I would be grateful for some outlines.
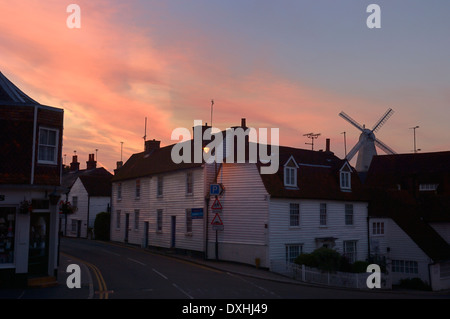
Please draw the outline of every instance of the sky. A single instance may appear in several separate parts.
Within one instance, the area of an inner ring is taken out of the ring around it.
[[[332,151],[339,157],[344,157],[344,131],[347,151],[357,143],[360,131],[337,115],[343,110],[359,123],[371,128],[389,107],[396,112],[375,135],[398,153],[408,153],[414,150],[412,126],[420,126],[416,131],[417,148],[422,152],[450,150],[450,37],[450,2],[446,0],[397,0],[393,1],[335,0],[169,0],[165,1],[141,0],[124,1],[112,0],[30,0],[10,1],[0,0],[0,71],[28,95],[42,104],[64,109],[63,155],[65,164],[70,163],[75,150],[83,169],[90,153],[97,155],[98,164],[112,171],[121,159],[125,162],[133,153],[144,151],[144,138],[160,140],[162,146],[179,142],[171,139],[172,131],[179,127],[192,128],[195,119],[211,124],[211,100],[214,100],[212,125],[220,129],[238,125],[244,117],[248,126],[256,128],[278,128],[280,145],[310,149],[309,140],[303,135],[311,132],[321,134],[314,142],[314,150],[325,149],[325,139],[330,138]],[[372,14],[366,9],[372,3],[379,4],[381,28],[367,28],[367,18]],[[69,28],[66,21],[73,14],[66,9],[72,2],[80,7],[81,28]]]

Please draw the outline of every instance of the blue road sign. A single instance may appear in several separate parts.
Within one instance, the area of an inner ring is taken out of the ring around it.
[[[194,219],[203,219],[203,208],[192,208],[191,211],[191,218]]]
[[[210,195],[214,196],[221,195],[223,191],[223,189],[222,184],[211,184],[210,187]]]

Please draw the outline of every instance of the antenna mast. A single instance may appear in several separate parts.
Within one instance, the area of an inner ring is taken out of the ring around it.
[[[210,123],[212,129],[213,119],[213,109],[214,101],[215,100],[211,99],[211,121]]]
[[[314,134],[315,133],[308,133],[303,135],[304,136],[306,136],[311,139],[311,143],[306,143],[304,144],[310,145],[312,146],[312,150],[314,150],[314,139],[316,139],[322,134],[318,133]]]
[[[146,136],[147,124],[147,117],[145,117],[145,126],[144,135],[143,138],[145,142],[146,140],[146,138],[147,134]]]

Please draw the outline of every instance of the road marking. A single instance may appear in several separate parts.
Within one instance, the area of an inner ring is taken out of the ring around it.
[[[153,267],[152,270],[153,271],[163,278],[167,280],[168,280],[168,277],[167,277],[155,269]]]
[[[147,265],[137,260],[130,258],[126,258],[131,261],[139,264],[143,266],[145,266]]]
[[[99,295],[99,299],[108,299],[110,293],[114,292],[112,291],[107,289],[106,283],[99,269],[94,265],[88,262],[72,256],[65,253],[61,252],[61,254],[65,255],[65,256],[78,261],[84,264],[90,268],[94,274],[97,280],[99,288],[100,289],[94,293]]]
[[[231,276],[239,279],[261,290],[265,292],[266,293],[270,294],[275,297],[280,299],[281,297],[275,293],[267,289],[252,282],[241,277],[242,276],[235,275],[229,272],[226,273]]]
[[[107,249],[102,249],[102,251],[115,256],[122,256],[120,254],[106,250]]]
[[[181,292],[185,295],[190,299],[194,299],[194,297],[193,297],[186,292],[177,285],[174,283],[172,285]]]

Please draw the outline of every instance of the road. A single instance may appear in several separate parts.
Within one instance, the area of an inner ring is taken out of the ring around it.
[[[89,269],[90,278],[85,279],[85,286],[91,284],[91,289],[87,298],[100,299],[231,299],[353,299],[437,298],[430,293],[402,293],[362,291],[314,287],[298,284],[289,284],[275,281],[249,277],[220,270],[177,258],[159,254],[141,248],[112,243],[86,240],[63,238],[61,242],[61,254],[75,263]],[[441,298],[448,298],[448,295],[437,295]]]

